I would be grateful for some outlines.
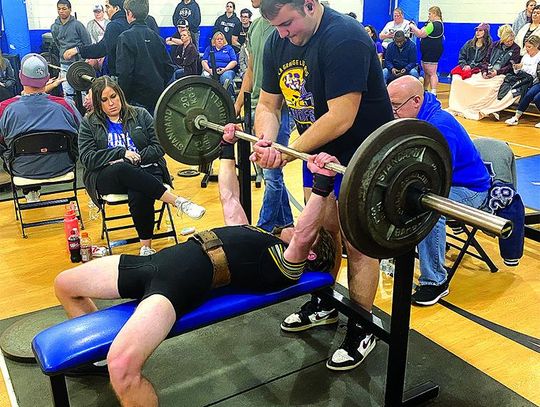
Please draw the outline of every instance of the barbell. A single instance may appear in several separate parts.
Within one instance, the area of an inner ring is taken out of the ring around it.
[[[71,64],[67,69],[48,63],[49,67],[55,69],[66,72],[66,79],[69,84],[77,91],[86,91],[91,88],[92,83],[96,77],[96,73],[94,68],[89,64],[84,61],[76,61]]]
[[[450,151],[443,135],[432,124],[415,119],[399,119],[386,124],[374,131],[357,149],[347,167],[333,163],[327,164],[328,168],[343,175],[339,199],[339,212],[342,229],[349,242],[362,253],[375,258],[395,257],[413,249],[431,230],[442,214],[503,238],[510,236],[513,224],[508,220],[459,203],[447,198],[450,189],[452,168]],[[224,125],[235,120],[234,106],[230,95],[213,79],[189,75],[168,86],[158,100],[155,112],[155,125],[157,137],[166,152],[175,160],[192,165],[211,162],[218,156]],[[294,157],[306,161],[309,155],[273,142],[273,148]],[[257,137],[237,130],[235,136],[252,143],[258,141]]]

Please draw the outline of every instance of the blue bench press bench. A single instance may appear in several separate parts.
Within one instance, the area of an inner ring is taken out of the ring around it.
[[[137,301],[131,301],[60,323],[37,334],[32,341],[32,348],[38,364],[44,373],[50,377],[52,392],[55,406],[69,406],[69,400],[64,373],[74,368],[105,359],[112,342],[120,330],[133,313],[138,303]],[[237,316],[303,295],[314,292],[333,285],[334,281],[330,274],[317,272],[305,272],[297,284],[276,292],[266,293],[241,293],[226,287],[214,291],[209,299],[197,308],[184,315],[174,324],[168,337],[173,337]]]

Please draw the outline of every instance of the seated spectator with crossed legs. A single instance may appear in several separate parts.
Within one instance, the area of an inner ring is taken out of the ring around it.
[[[478,152],[468,134],[459,122],[451,115],[442,109],[441,104],[434,95],[423,90],[423,86],[419,80],[411,76],[405,76],[397,79],[388,85],[388,91],[396,118],[417,118],[428,122],[436,127],[443,135],[448,142],[452,161],[452,179],[449,198],[453,200],[482,210],[486,202],[491,182],[488,172]],[[441,216],[432,230],[423,241],[418,244],[418,249],[420,264],[420,271],[419,284],[412,297],[413,303],[419,305],[432,305],[449,293],[445,263],[446,236],[445,217]]]
[[[163,183],[171,185],[171,179],[164,158],[164,152],[155,134],[152,117],[145,109],[127,104],[124,94],[120,86],[106,75],[95,80],[92,85],[92,96],[93,112],[83,119],[79,133],[79,142],[80,158],[84,168],[84,183],[90,196],[96,205],[102,205],[98,196],[109,194],[128,194],[129,209],[141,243],[140,255],[150,255],[156,252],[151,247],[154,224],[154,201],[159,200],[176,206],[178,210],[195,219],[202,217],[205,212],[204,208],[184,198],[175,195],[168,191]]]

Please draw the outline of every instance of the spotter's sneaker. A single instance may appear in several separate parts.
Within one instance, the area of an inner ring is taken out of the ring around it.
[[[416,291],[412,295],[412,303],[418,305],[428,306],[433,305],[439,301],[440,299],[449,294],[448,281],[439,286],[433,285],[421,285],[417,286]]]
[[[339,319],[339,315],[336,309],[333,308],[324,310],[318,302],[318,298],[314,297],[312,299],[304,304],[299,311],[288,316],[281,324],[281,329],[288,332],[297,332],[306,330],[313,327],[333,324],[337,324]]]
[[[139,255],[142,256],[148,256],[152,255],[156,253],[156,250],[153,249],[147,246],[143,246],[140,248],[140,252]]]
[[[193,219],[200,219],[205,213],[206,209],[202,206],[198,205],[191,201],[181,197],[178,197],[175,202],[175,205],[177,209],[179,214],[183,213]]]
[[[36,191],[29,191],[26,195],[25,193],[26,202],[29,203],[35,203],[40,202],[40,193],[37,189]]]
[[[508,125],[514,126],[518,125],[518,119],[514,116],[504,122]]]
[[[362,362],[374,348],[376,344],[376,338],[373,334],[367,333],[364,329],[360,328],[352,329],[348,327],[347,333],[343,342],[339,348],[332,354],[331,358],[327,361],[326,366],[328,369],[336,371],[347,371],[355,368],[362,363]]]

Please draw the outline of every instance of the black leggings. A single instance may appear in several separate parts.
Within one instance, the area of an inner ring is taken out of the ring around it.
[[[152,239],[154,226],[154,201],[160,198],[166,190],[163,184],[163,174],[161,168],[157,166],[152,166],[143,168],[123,162],[110,165],[101,170],[97,180],[97,189],[100,195],[113,194],[127,194],[130,213],[139,237],[142,240]]]

